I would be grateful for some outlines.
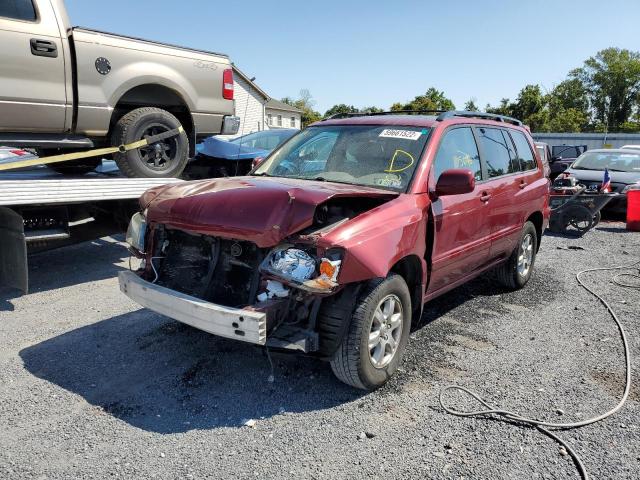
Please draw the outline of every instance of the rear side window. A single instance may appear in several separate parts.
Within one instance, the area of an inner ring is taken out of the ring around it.
[[[489,178],[502,176],[519,170],[518,162],[512,161],[513,149],[504,137],[502,130],[491,128],[478,128],[479,137],[479,141],[482,148],[483,158],[487,166]]]
[[[513,130],[509,132],[515,144],[518,156],[521,166],[522,170],[533,170],[537,168],[537,164],[529,143],[523,133],[518,131]]]
[[[2,0],[0,3],[0,17],[5,17],[19,20],[30,21],[35,21],[37,18],[35,9],[32,0]]]
[[[482,180],[482,173],[478,150],[472,130],[466,127],[464,128],[457,128],[446,132],[435,158],[433,166],[434,176],[436,183],[443,171],[450,169],[467,169],[473,172],[476,180]]]

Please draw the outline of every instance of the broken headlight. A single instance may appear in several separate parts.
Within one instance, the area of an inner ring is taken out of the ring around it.
[[[141,211],[133,215],[129,224],[126,235],[126,242],[137,252],[144,253],[145,247],[146,217]]]
[[[270,253],[262,264],[261,269],[264,273],[268,273],[302,289],[314,291],[325,291],[330,290],[337,285],[337,278],[341,264],[341,255],[335,251],[325,257],[319,258],[308,253],[300,248],[290,247],[280,247],[275,249]]]

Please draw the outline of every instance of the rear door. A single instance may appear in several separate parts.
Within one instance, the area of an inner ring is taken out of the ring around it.
[[[483,185],[486,201],[487,222],[489,223],[491,240],[490,261],[509,255],[514,248],[522,226],[522,204],[521,191],[527,186],[521,174],[520,162],[517,157],[513,143],[506,129],[491,127],[476,127],[482,160],[486,164],[488,179]]]
[[[0,131],[60,132],[64,130],[67,99],[65,77],[65,59],[60,31],[50,1],[16,0],[1,0],[0,5]]]
[[[463,195],[442,196],[432,202],[435,227],[432,263],[432,276],[430,280],[428,293],[433,293],[465,277],[484,265],[487,261],[490,244],[489,224],[486,220],[487,205],[482,196],[484,189],[482,184],[478,183],[474,191]],[[456,168],[466,168],[473,172],[477,182],[481,182],[483,177],[478,148],[472,128],[467,126],[450,128],[444,133],[433,162],[430,178],[430,190],[434,191],[439,175],[446,170]]]

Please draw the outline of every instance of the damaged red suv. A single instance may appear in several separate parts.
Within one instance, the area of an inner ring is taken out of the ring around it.
[[[140,212],[133,217],[126,237],[132,251],[143,260],[138,272],[120,272],[120,289],[140,305],[212,334],[274,348],[303,352],[328,361],[339,380],[360,389],[374,389],[384,384],[399,366],[412,324],[420,319],[424,303],[492,268],[498,280],[511,290],[523,287],[530,278],[548,215],[548,181],[528,130],[516,119],[472,112],[446,112],[439,115],[369,115],[334,118],[313,124],[278,148],[248,176],[179,183],[151,189],[140,198]]]

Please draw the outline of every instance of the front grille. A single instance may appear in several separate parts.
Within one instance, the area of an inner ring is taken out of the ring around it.
[[[241,307],[252,303],[255,298],[259,280],[258,267],[265,253],[252,242],[229,240],[203,235],[191,234],[177,230],[160,228],[155,231],[154,266],[158,274],[157,284],[207,301],[230,307]]]

